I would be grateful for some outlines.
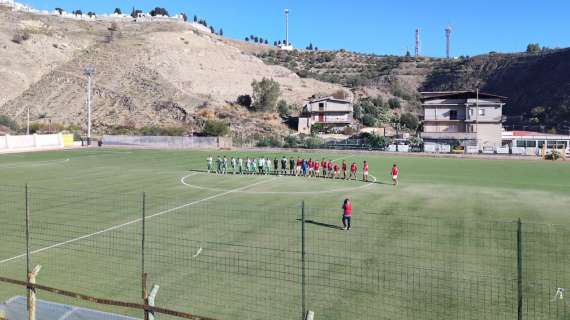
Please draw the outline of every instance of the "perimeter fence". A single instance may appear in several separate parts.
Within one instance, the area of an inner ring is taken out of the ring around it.
[[[566,226],[526,223],[520,221],[483,221],[474,219],[398,216],[386,211],[355,212],[352,230],[342,231],[339,213],[302,204],[293,207],[222,205],[202,199],[194,200],[139,194],[109,194],[0,186],[0,301],[30,291],[37,291],[38,297],[56,302],[91,307],[104,311],[139,317],[154,315],[159,319],[189,318],[212,319],[302,319],[308,310],[314,311],[314,319],[570,319],[570,308],[565,292],[570,286],[570,228]],[[28,274],[37,264],[42,266],[34,284],[28,282]],[[155,300],[151,292],[154,284],[159,286]]]

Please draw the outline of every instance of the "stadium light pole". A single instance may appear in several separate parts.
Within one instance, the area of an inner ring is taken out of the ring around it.
[[[95,73],[95,67],[91,65],[87,65],[84,69],[84,73],[87,77],[87,93],[86,97],[87,111],[87,145],[89,146],[91,143],[91,81],[92,77]]]
[[[30,106],[27,106],[27,134],[28,136],[30,133]]]

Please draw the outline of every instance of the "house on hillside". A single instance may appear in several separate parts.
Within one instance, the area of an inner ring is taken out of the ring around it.
[[[341,99],[337,99],[332,97],[321,97],[323,98],[314,99],[307,102],[305,104],[300,115],[298,129],[299,132],[309,134],[313,125],[320,124],[334,131],[339,131],[348,126],[353,125],[353,104],[349,101]]]
[[[422,92],[422,105],[424,113],[422,137],[425,143],[449,143],[453,141],[458,141],[465,146],[479,146],[480,148],[501,147],[502,143],[503,121],[502,109],[507,99],[506,97],[477,91],[450,91],[448,92]]]

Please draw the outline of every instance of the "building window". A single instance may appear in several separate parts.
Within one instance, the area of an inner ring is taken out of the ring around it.
[[[320,102],[322,103],[319,103],[319,111],[324,111],[324,103]]]
[[[450,110],[449,115],[450,120],[457,120],[458,118],[458,114],[457,110]]]
[[[485,116],[485,109],[479,109],[479,116]]]

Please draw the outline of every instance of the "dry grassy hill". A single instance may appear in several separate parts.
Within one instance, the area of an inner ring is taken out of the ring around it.
[[[272,48],[265,46],[254,46],[238,41],[233,41],[195,29],[189,24],[178,22],[146,22],[122,21],[111,27],[111,22],[102,20],[88,22],[49,16],[10,11],[0,6],[0,53],[3,58],[0,64],[0,111],[22,123],[26,108],[31,105],[32,118],[43,117],[62,124],[83,124],[85,116],[85,78],[81,72],[86,64],[94,65],[97,71],[93,81],[93,118],[96,131],[112,126],[186,126],[198,131],[205,118],[228,118],[234,130],[261,131],[287,131],[274,114],[253,114],[241,107],[229,105],[241,94],[251,94],[251,82],[255,79],[272,78],[280,83],[282,98],[292,104],[299,104],[313,94],[330,94],[339,89],[339,85],[301,78],[293,72],[284,67],[266,64],[254,55]],[[17,36],[23,34],[29,39],[15,42]]]

